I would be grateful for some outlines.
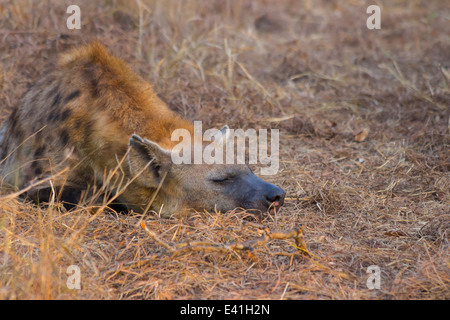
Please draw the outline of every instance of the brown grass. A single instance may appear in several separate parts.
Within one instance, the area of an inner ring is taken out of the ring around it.
[[[287,190],[287,204],[275,215],[259,221],[237,212],[195,214],[185,219],[158,219],[157,212],[143,217],[133,214],[126,215],[84,206],[68,213],[56,202],[43,209],[12,197],[0,199],[0,299],[450,299],[449,247],[450,167],[449,137],[450,71],[449,7],[439,0],[390,1],[382,4],[382,30],[366,29],[367,1],[191,1],[117,1],[78,1],[82,11],[82,29],[71,31],[65,27],[67,3],[60,1],[0,1],[0,119],[4,119],[29,84],[54,62],[58,52],[98,38],[115,54],[130,62],[140,75],[152,82],[171,107],[191,119],[202,120],[206,126],[280,128],[281,171],[268,179]],[[205,243],[210,244],[251,243],[265,231],[283,233],[301,227],[310,256],[302,255],[292,239],[271,239],[252,250],[189,250],[172,253],[161,244]],[[66,284],[70,264],[81,268],[81,290],[69,290]],[[370,264],[381,268],[381,290],[369,290],[366,284]],[[155,241],[141,226],[142,221],[162,242]]]

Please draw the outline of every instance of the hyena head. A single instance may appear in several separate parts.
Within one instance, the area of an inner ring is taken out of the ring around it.
[[[246,209],[259,217],[268,211],[276,210],[284,204],[285,191],[279,187],[265,181],[256,176],[246,164],[175,164],[172,160],[172,150],[163,149],[156,143],[133,134],[130,140],[130,148],[127,156],[131,174],[135,177],[137,185],[141,188],[158,189],[160,194],[155,197],[155,202],[165,201],[164,206],[170,205],[176,211],[183,211],[183,209],[194,209],[200,211],[206,210],[210,212],[218,211],[225,212],[237,208]],[[173,214],[169,211],[162,210],[162,215]]]

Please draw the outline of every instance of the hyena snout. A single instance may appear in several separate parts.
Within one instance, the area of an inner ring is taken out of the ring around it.
[[[283,205],[284,203],[285,196],[286,192],[284,190],[277,186],[270,184],[271,185],[267,188],[265,196],[265,200],[268,202],[269,206],[273,205],[279,207]]]
[[[284,204],[285,196],[286,192],[281,188],[265,181],[253,174],[248,176],[247,184],[248,185],[241,189],[247,189],[247,192],[242,190],[241,192],[247,196],[244,202],[246,202],[243,207],[247,209],[255,209],[264,212],[276,210]]]

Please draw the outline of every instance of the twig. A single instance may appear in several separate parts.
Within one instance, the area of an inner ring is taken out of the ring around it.
[[[172,254],[178,255],[187,251],[225,252],[234,251],[251,251],[256,247],[262,246],[273,240],[281,240],[294,239],[297,248],[304,254],[309,255],[309,253],[306,248],[306,245],[303,239],[303,227],[287,232],[270,232],[267,228],[260,231],[264,234],[259,238],[241,242],[232,242],[227,244],[215,243],[205,241],[201,241],[178,243],[171,245],[159,238],[157,234],[149,229],[143,221],[141,221],[141,226],[147,233],[150,237]]]

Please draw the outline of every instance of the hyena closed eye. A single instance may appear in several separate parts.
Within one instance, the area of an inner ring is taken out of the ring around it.
[[[105,194],[115,197],[116,201],[137,212],[153,209],[164,217],[191,209],[223,212],[236,208],[253,209],[264,213],[270,208],[283,205],[285,192],[280,188],[257,178],[246,165],[230,164],[176,164],[171,161],[172,148],[179,142],[170,141],[173,130],[183,128],[194,134],[193,124],[170,110],[158,97],[151,86],[140,77],[123,61],[110,55],[100,43],[95,42],[89,45],[69,52],[60,56],[53,70],[31,86],[21,99],[0,130],[0,172],[3,187],[22,189],[51,176],[51,182],[41,183],[30,189],[27,196],[37,201],[47,201],[53,189],[67,203],[77,203],[81,194],[86,194],[86,190],[103,190]]]

